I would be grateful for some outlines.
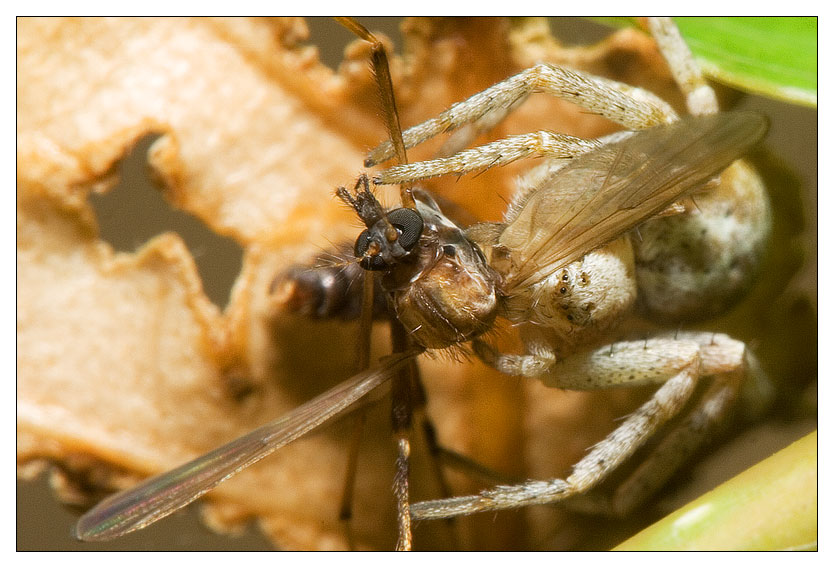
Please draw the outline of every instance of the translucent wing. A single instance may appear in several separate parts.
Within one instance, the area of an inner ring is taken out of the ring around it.
[[[76,537],[86,541],[108,540],[144,527],[187,505],[228,478],[310,431],[336,415],[389,379],[396,370],[414,356],[414,352],[389,356],[380,366],[357,375],[295,409],[287,415],[257,429],[207,454],[166,473],[151,478],[133,488],[109,497],[79,519],[76,529]]]
[[[673,124],[641,131],[623,140],[585,154],[554,174],[527,196],[499,238],[499,243],[509,249],[514,267],[507,277],[507,292],[536,282],[615,238],[658,213],[723,170],[765,135],[768,124],[766,117],[756,112],[728,112],[708,116],[688,117]]]

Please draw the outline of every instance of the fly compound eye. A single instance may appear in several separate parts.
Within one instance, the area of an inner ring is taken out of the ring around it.
[[[359,264],[363,269],[373,271],[379,271],[388,269],[388,265],[381,256],[377,255],[372,256],[364,257],[359,261]]]
[[[387,219],[400,233],[397,242],[405,251],[410,251],[417,242],[422,232],[423,226],[423,219],[415,210],[408,208],[400,208],[394,210],[387,214]]]
[[[360,259],[359,263],[362,268],[366,270],[384,270],[389,267],[380,254],[376,254],[366,255],[373,242],[371,235],[369,230],[364,230],[357,238],[354,248],[354,255]],[[377,246],[377,250],[380,248]]]
[[[363,230],[357,238],[355,242],[354,251],[354,255],[358,258],[362,258],[365,254],[369,247],[371,242],[371,238],[368,230]]]

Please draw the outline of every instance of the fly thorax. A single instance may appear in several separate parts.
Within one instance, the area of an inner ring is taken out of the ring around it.
[[[388,291],[398,318],[416,342],[428,348],[445,348],[474,338],[491,328],[498,308],[497,276],[487,263],[478,246],[466,238],[462,230],[435,209],[423,206],[420,210],[424,220],[424,232],[412,253],[411,262],[398,266],[383,277],[383,287]]]

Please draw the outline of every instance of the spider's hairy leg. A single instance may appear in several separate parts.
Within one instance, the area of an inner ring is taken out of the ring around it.
[[[593,489],[647,441],[667,421],[680,413],[689,400],[700,377],[710,375],[726,375],[706,394],[681,427],[672,430],[668,443],[662,442],[643,474],[657,477],[659,468],[669,464],[676,465],[686,457],[673,447],[673,441],[683,438],[696,426],[706,434],[723,416],[723,411],[732,402],[739,390],[739,377],[744,365],[744,344],[721,334],[680,334],[676,337],[659,337],[646,340],[620,342],[568,357],[551,365],[549,372],[539,377],[547,386],[577,390],[591,390],[650,384],[663,384],[652,397],[576,464],[570,476],[564,479],[528,482],[513,486],[497,486],[478,495],[418,503],[410,508],[414,519],[432,519],[539,504],[555,503]],[[692,446],[698,446],[705,436],[696,436]],[[659,483],[651,479],[644,484],[650,489]],[[632,481],[632,489],[638,486],[639,481]]]
[[[689,458],[706,443],[712,434],[726,422],[727,413],[737,399],[740,385],[744,378],[743,372],[738,370],[717,377],[692,411],[664,437],[659,444],[628,478],[618,487],[611,498],[610,513],[615,516],[624,517],[657,492],[681,466]]]
[[[678,338],[699,343],[703,375],[714,373],[712,382],[694,406],[662,439],[658,444],[633,472],[617,487],[605,512],[622,517],[633,511],[650,496],[656,493],[673,474],[720,429],[727,424],[727,416],[732,408],[736,408],[740,397],[742,410],[749,416],[756,414],[768,406],[773,395],[772,384],[759,365],[754,355],[742,343],[722,334],[703,332],[682,332],[677,334]]]
[[[377,185],[384,185],[406,183],[444,175],[458,175],[506,165],[519,159],[533,157],[545,157],[558,160],[569,160],[601,146],[601,142],[547,131],[539,131],[531,133],[510,136],[475,148],[463,150],[448,157],[440,158],[392,167],[381,172],[373,178]]]
[[[670,105],[648,91],[608,79],[546,63],[539,63],[456,104],[437,116],[407,130],[402,134],[407,148],[413,147],[439,134],[453,131],[465,125],[482,121],[487,116],[489,124],[495,124],[531,94],[541,92],[572,102],[589,111],[599,114],[632,130],[644,129],[651,126],[670,123],[677,120],[677,115]],[[367,164],[378,164],[394,157],[394,147],[388,140],[370,152]]]
[[[687,109],[693,115],[715,114],[719,109],[717,99],[714,91],[707,83],[693,57],[691,52],[671,18],[665,17],[653,17],[648,19],[649,29],[668,65],[677,84],[686,97]]]

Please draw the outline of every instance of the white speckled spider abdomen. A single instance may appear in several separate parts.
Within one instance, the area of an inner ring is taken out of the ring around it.
[[[678,324],[688,321],[702,320],[725,312],[746,293],[759,273],[758,269],[767,250],[772,223],[770,202],[761,179],[746,162],[738,161],[722,174],[720,183],[709,191],[693,196],[695,207],[683,214],[650,220],[643,224],[633,236],[639,297],[638,306],[643,313],[655,321]]]

